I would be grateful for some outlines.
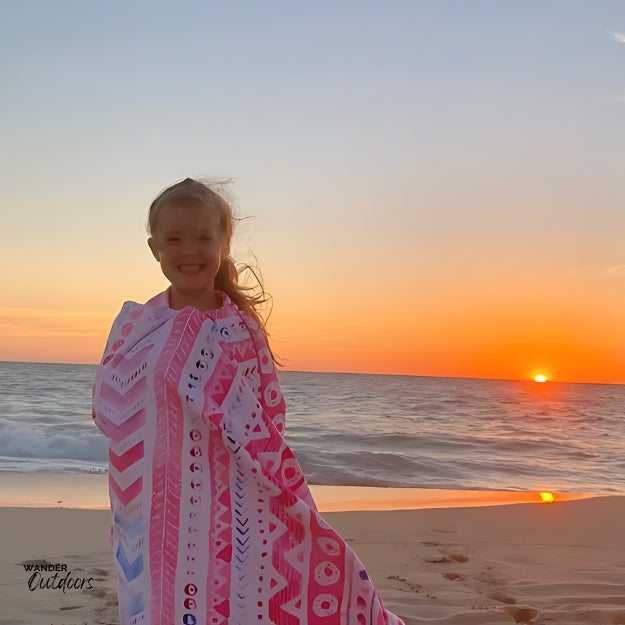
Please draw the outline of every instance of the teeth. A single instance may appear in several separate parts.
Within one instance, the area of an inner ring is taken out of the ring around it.
[[[202,267],[202,265],[198,264],[190,264],[186,265],[181,265],[178,267],[181,272],[187,274],[192,274],[199,273]]]

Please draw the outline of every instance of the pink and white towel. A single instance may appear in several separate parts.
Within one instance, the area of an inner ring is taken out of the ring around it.
[[[190,307],[178,312],[167,307],[167,297],[163,293],[144,305],[127,302],[115,321],[95,383],[93,402],[95,423],[109,439],[109,480],[112,515],[111,539],[119,585],[119,606],[122,625],[268,625],[398,625],[402,622],[384,608],[361,562],[335,531],[320,517],[298,463],[283,438],[285,407],[270,352],[256,323],[238,310],[225,295],[222,308],[207,314]]]

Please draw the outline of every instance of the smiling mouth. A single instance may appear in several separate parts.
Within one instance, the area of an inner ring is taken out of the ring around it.
[[[178,268],[182,273],[186,274],[191,275],[199,273],[202,269],[204,265],[198,264],[187,264],[183,265],[179,265]]]

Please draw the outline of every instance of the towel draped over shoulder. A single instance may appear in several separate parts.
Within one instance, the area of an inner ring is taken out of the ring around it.
[[[273,362],[262,331],[224,295],[222,307],[206,314],[190,307],[179,311],[170,309],[163,293],[144,305],[126,301],[113,325],[93,390],[93,419],[109,440],[109,486],[112,516],[110,540],[117,573],[121,624],[174,625],[396,625],[402,622],[384,608],[361,562],[336,532],[320,517],[298,462],[284,440],[285,406]]]

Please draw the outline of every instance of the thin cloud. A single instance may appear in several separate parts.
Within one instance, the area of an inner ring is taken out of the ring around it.
[[[625,264],[621,264],[619,265],[615,265],[607,268],[605,271],[606,274],[613,277],[625,277]]]
[[[101,336],[106,333],[107,320],[105,316],[97,313],[87,313],[26,308],[0,307],[0,335],[15,337],[44,337]]]
[[[606,31],[617,41],[621,43],[625,43],[625,34],[623,34],[611,31]]]

